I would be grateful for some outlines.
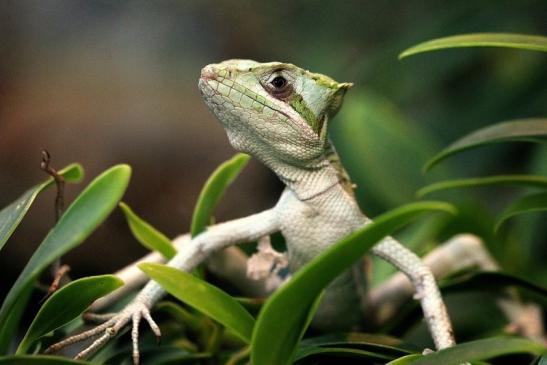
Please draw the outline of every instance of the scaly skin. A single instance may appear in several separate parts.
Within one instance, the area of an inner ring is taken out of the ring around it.
[[[361,212],[354,198],[349,180],[327,136],[327,124],[341,106],[344,95],[351,84],[337,82],[326,76],[309,72],[290,64],[280,63],[259,63],[248,60],[231,60],[203,67],[198,85],[206,103],[223,125],[234,149],[250,154],[272,169],[287,186],[275,207],[257,214],[211,227],[182,248],[167,265],[184,270],[192,270],[212,252],[236,243],[253,240],[280,231],[286,240],[290,270],[296,270],[337,241],[370,221]],[[409,277],[412,282],[437,349],[448,347],[454,344],[450,321],[432,273],[417,256],[389,236],[373,247],[372,252],[392,263]],[[362,268],[356,267],[337,278],[327,289],[312,325],[320,329],[333,330],[348,329],[359,326],[366,318],[365,282]],[[158,336],[159,330],[149,315],[149,309],[165,293],[155,282],[149,282],[131,304],[104,324],[86,333],[72,337],[51,347],[48,351],[52,352],[84,338],[101,335],[96,342],[77,356],[83,357],[101,346],[129,321],[133,321],[133,360],[138,364],[138,322],[144,317]]]

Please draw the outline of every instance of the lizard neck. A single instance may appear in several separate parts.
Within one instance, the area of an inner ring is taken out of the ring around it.
[[[322,194],[336,187],[340,187],[353,198],[353,185],[348,175],[343,167],[335,150],[329,140],[327,143],[324,154],[315,159],[308,162],[304,165],[300,163],[296,164],[275,159],[271,155],[263,156],[256,156],[275,173],[283,181],[286,186],[294,192],[298,199],[302,201],[309,200]]]

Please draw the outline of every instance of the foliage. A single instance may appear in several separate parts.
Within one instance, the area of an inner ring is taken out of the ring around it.
[[[334,130],[334,138],[347,141],[339,147],[343,155],[365,156],[361,167],[352,160],[347,166],[358,182],[366,181],[372,159],[412,159],[400,172],[405,178],[400,182],[381,169],[372,170],[372,177],[383,182],[377,196],[396,208],[377,217],[373,223],[346,237],[303,267],[287,284],[263,303],[255,298],[239,298],[198,277],[158,264],[142,264],[140,268],[184,304],[164,303],[157,307],[169,315],[160,322],[166,346],[159,349],[151,345],[152,339],[149,334],[142,334],[142,354],[147,364],[189,363],[196,364],[215,362],[236,365],[251,360],[254,365],[315,364],[346,359],[360,363],[416,364],[455,364],[513,356],[531,364],[546,351],[543,345],[528,339],[500,336],[506,323],[493,323],[485,330],[472,330],[463,343],[427,356],[412,344],[423,342],[414,329],[420,321],[416,316],[400,316],[377,332],[385,335],[358,333],[333,333],[320,336],[306,332],[323,289],[335,278],[384,236],[394,234],[423,212],[442,211],[453,214],[420,221],[419,230],[405,230],[402,234],[425,241],[436,241],[458,232],[474,232],[492,239],[495,230],[511,216],[517,224],[520,215],[547,210],[545,170],[538,169],[530,174],[514,174],[447,180],[448,176],[459,173],[444,158],[471,148],[495,143],[528,142],[545,143],[547,120],[543,117],[499,123],[467,135],[443,150],[426,164],[427,169],[444,161],[434,177],[446,180],[422,187],[432,177],[420,175],[418,163],[423,163],[436,146],[434,139],[425,132],[405,126],[404,118],[387,100],[367,98],[370,107],[367,112],[359,105],[347,105],[348,114],[341,113],[341,118],[355,117],[370,112],[385,122],[353,124],[349,122]],[[122,283],[112,276],[82,278],[63,287],[43,304],[21,341],[15,334],[22,314],[41,272],[59,256],[75,248],[101,224],[118,203],[126,217],[131,231],[140,243],[171,258],[175,252],[167,238],[120,201],[129,182],[130,168],[124,164],[109,169],[92,181],[74,201],[36,251],[4,300],[0,312],[0,355],[0,364],[86,364],[53,356],[23,354],[34,348],[38,350],[80,323],[72,320],[81,314],[93,300],[112,291]],[[442,282],[442,290],[446,295],[470,294],[477,289],[497,294],[508,285],[520,289],[543,304],[547,301],[546,289],[524,269],[499,273],[465,273]],[[218,168],[206,183],[196,205],[191,231],[192,235],[199,234],[211,220],[216,205],[250,158],[239,154]],[[545,37],[498,34],[473,34],[430,41],[408,49],[401,57],[431,50],[452,47],[495,46],[545,51]],[[468,199],[459,191],[461,187],[482,186],[486,190],[498,185],[509,185],[540,190],[515,199],[489,218],[476,221],[466,206]],[[0,212],[0,250],[10,237],[38,194],[52,183],[48,180],[30,190]],[[130,357],[131,351],[126,336],[121,336],[95,355],[90,362],[118,363]],[[451,195],[444,195],[449,202],[424,201],[409,203],[418,189],[418,194],[443,193],[448,189],[456,191]],[[82,173],[76,164],[64,169],[66,180],[78,181]],[[376,135],[384,142],[389,139],[400,149],[383,150],[373,143]],[[519,225],[507,222],[505,235],[501,242],[510,242],[511,230]],[[261,309],[256,317],[244,307],[256,302]],[[8,355],[10,343],[18,345],[18,355]],[[370,138],[369,143],[357,143],[361,138]],[[541,229],[540,225],[531,224],[532,230]],[[476,304],[475,308],[479,313],[483,306]]]

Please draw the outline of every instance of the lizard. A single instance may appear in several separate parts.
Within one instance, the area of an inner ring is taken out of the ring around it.
[[[225,129],[229,142],[236,150],[250,154],[272,170],[286,186],[277,203],[271,208],[256,214],[211,226],[204,232],[178,246],[178,253],[167,265],[186,271],[191,271],[215,252],[238,243],[255,241],[280,231],[286,240],[289,269],[294,272],[340,239],[371,221],[360,209],[354,196],[352,183],[328,137],[328,125],[341,107],[345,94],[352,84],[337,82],[325,75],[311,72],[289,63],[274,62],[262,63],[250,60],[235,59],[205,66],[201,71],[198,86],[204,101]],[[419,257],[392,237],[387,237],[371,248],[371,253],[391,263],[409,279],[413,287],[415,299],[419,300],[436,350],[454,346],[455,340],[450,319],[432,271]],[[150,314],[151,307],[166,293],[156,282],[150,280],[134,299],[120,313],[97,316],[105,321],[96,327],[58,342],[47,349],[46,353],[55,352],[68,345],[91,338],[97,338],[93,343],[76,355],[76,359],[84,358],[102,346],[128,324],[132,324],[133,363],[139,364],[138,340],[140,323],[143,318],[157,337],[162,333]],[[355,328],[366,319],[367,290],[365,273],[359,265],[341,275],[330,284],[323,297],[312,324],[318,329],[335,330]],[[385,298],[393,298],[393,288],[388,288]]]

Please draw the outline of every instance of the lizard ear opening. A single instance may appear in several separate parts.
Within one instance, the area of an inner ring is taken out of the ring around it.
[[[332,97],[331,101],[325,113],[331,118],[335,116],[341,108],[346,91],[353,86],[353,83],[341,83],[337,85],[337,89],[334,93]]]

